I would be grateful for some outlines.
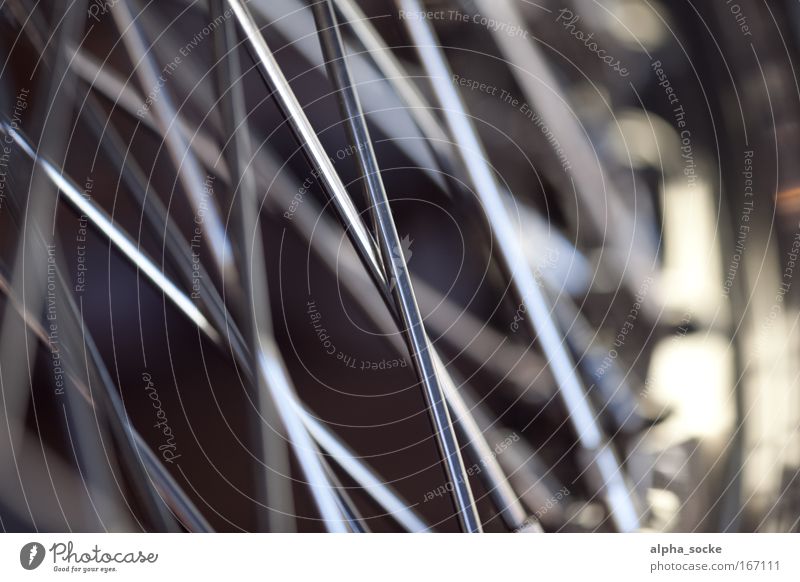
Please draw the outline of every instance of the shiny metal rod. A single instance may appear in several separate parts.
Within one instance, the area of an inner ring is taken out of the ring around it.
[[[594,487],[604,495],[616,527],[622,531],[631,531],[639,528],[639,518],[632,492],[626,482],[616,455],[606,441],[593,409],[557,326],[550,314],[550,307],[522,250],[517,241],[514,224],[504,204],[501,193],[465,107],[453,83],[449,66],[430,23],[424,19],[404,19],[405,24],[411,35],[422,63],[430,79],[434,93],[444,113],[448,128],[460,146],[458,150],[491,226],[492,234],[497,242],[498,256],[510,275],[514,289],[530,313],[531,332],[539,341],[552,369],[574,430],[586,454],[586,461],[596,472]],[[400,8],[410,13],[419,13],[422,9],[418,0],[396,0]]]
[[[384,270],[394,283],[392,288],[394,301],[402,319],[403,329],[411,356],[424,387],[427,404],[448,478],[453,485],[453,495],[460,522],[467,532],[481,532],[482,528],[445,398],[445,391],[441,374],[443,366],[437,365],[416,299],[408,270],[403,262],[394,258],[402,247],[394,222],[389,202],[358,95],[352,80],[333,8],[329,0],[325,0],[312,5],[329,77],[338,94],[340,107],[366,187]]]
[[[128,236],[114,225],[104,212],[81,194],[58,169],[49,162],[38,157],[24,138],[5,123],[1,128],[42,168],[50,179],[66,197],[68,201],[82,213],[106,236],[162,291],[164,295],[208,337],[216,344],[221,344],[221,337],[190,299],[172,283],[155,264],[142,254]],[[302,424],[298,423],[293,407],[280,401],[286,399],[286,392],[292,389],[286,372],[275,349],[268,352],[260,354],[256,369],[270,388],[278,406],[295,452],[309,482],[309,486],[328,528],[332,531],[347,531],[344,518],[339,510],[335,492],[331,489],[319,457],[319,452]],[[267,337],[262,339],[262,352],[266,352]]]
[[[241,0],[227,0],[237,19],[257,59],[262,73],[275,92],[278,101],[293,130],[299,137],[305,150],[327,186],[328,192],[339,214],[347,225],[360,223],[359,215],[332,163],[307,117],[262,35],[249,10]],[[372,268],[382,271],[375,242],[365,229],[353,229],[351,236],[355,237],[360,248],[369,249],[369,259],[373,264]]]
[[[263,333],[274,336],[271,319],[268,281],[260,219],[261,208],[253,169],[250,164],[252,147],[246,107],[241,66],[238,50],[236,24],[227,18],[215,33],[215,53],[218,58],[216,79],[224,134],[232,136],[223,152],[230,175],[230,190],[233,195],[233,208],[239,212],[233,223],[238,229],[237,241],[239,245],[243,306],[239,314],[241,320],[240,327],[248,344],[251,358],[260,350],[259,335]],[[255,388],[251,394],[258,412],[253,432],[267,470],[257,476],[268,506],[272,509],[265,527],[268,531],[287,532],[296,531],[291,473],[289,446],[278,429],[280,418],[263,378],[258,374],[254,380]],[[211,0],[211,16],[225,18],[225,0]]]
[[[375,243],[365,228],[351,228],[355,225],[363,224],[343,184],[326,152],[245,4],[239,0],[227,0],[230,5],[256,56],[267,81],[275,91],[279,102],[287,118],[313,163],[317,167],[336,208],[348,227],[348,231],[355,239],[357,247],[366,251],[362,255],[371,265],[369,270],[373,275],[386,272]],[[428,343],[410,285],[407,273],[403,273],[395,287],[404,299],[402,306],[406,319],[415,310],[419,321],[410,321],[409,329],[413,338],[412,355],[418,363],[434,415],[435,428],[440,444],[443,448],[449,477],[454,481],[459,516],[467,531],[480,531],[480,526],[467,478],[441,388],[436,377],[436,370],[427,347]],[[382,229],[391,229],[399,242],[386,201],[379,213],[383,215]],[[394,271],[401,271],[389,261]],[[391,246],[386,252],[386,256],[391,255]]]
[[[460,392],[451,380],[444,379],[445,393],[452,414],[459,423],[459,428],[464,431],[465,443],[486,466],[479,475],[510,529],[517,529],[526,518],[526,512],[518,496],[514,491],[481,431],[477,429],[469,407],[464,405]],[[74,66],[77,73],[126,113],[134,116],[144,99],[130,86],[95,62],[83,52],[75,51]],[[281,210],[292,198],[285,195],[300,188],[284,180],[281,168],[273,162],[263,148],[256,152],[253,166],[258,176],[265,180],[279,180],[265,204]],[[216,144],[201,130],[194,133],[180,115],[174,122],[187,138],[192,135],[191,144],[199,147],[198,156],[208,170],[218,172],[223,179],[230,181],[229,171]],[[306,221],[301,214],[291,224],[328,266],[336,265],[338,259],[329,252],[337,247],[321,235],[328,232],[330,228],[322,228],[327,222]],[[361,258],[382,290],[388,289],[385,276],[374,254],[375,247],[359,247],[359,241],[369,240],[369,236],[361,220],[348,225],[348,231]],[[367,299],[359,292],[359,286],[369,283],[369,275],[357,269],[351,269],[352,277],[344,277],[343,284],[352,291],[353,297],[361,297],[362,307]],[[436,118],[431,116],[426,131],[445,137],[444,131]],[[160,131],[148,114],[143,119],[148,128],[160,135]],[[397,314],[389,296],[382,291],[381,296],[396,319]],[[398,82],[407,88],[412,85],[404,77],[387,79],[391,84]],[[421,282],[416,282],[417,291],[429,294],[433,291]],[[441,375],[449,375],[439,356]],[[517,373],[521,383],[527,386],[530,380]],[[372,30],[375,42],[381,42],[376,32]],[[309,206],[309,215],[318,215],[317,211],[311,212]],[[438,304],[443,299],[439,296],[434,303]],[[390,55],[384,44],[384,54]],[[512,361],[519,362],[519,357],[515,356]],[[373,309],[369,307],[368,312],[374,315]],[[308,199],[306,206],[314,203]],[[436,139],[427,134],[429,139]],[[218,319],[211,319],[216,324]]]
[[[218,346],[223,346],[222,337],[195,306],[189,297],[183,292],[132,242],[127,234],[115,226],[103,211],[91,200],[84,197],[78,189],[61,171],[48,161],[36,155],[27,140],[7,124],[0,122],[0,132],[8,134],[25,154],[42,167],[48,177],[59,189],[71,206],[86,216],[89,222],[102,234],[134,265],[146,276],[181,313],[196,325],[202,334]],[[268,338],[262,338],[263,355],[259,356],[256,371],[249,370],[249,359],[241,359],[240,364],[252,373],[263,375],[268,383],[274,378],[279,385],[275,390],[288,401],[280,409],[280,413],[290,413],[293,417],[297,409],[305,409],[291,386],[291,382],[280,359],[275,357],[273,342]],[[364,481],[370,484],[364,489],[380,505],[392,514],[401,506],[412,512],[402,499],[374,474],[372,470],[354,455],[336,460],[341,466],[359,482]],[[313,418],[308,412],[300,417],[308,424],[307,429],[325,450],[347,450],[337,436],[319,422],[312,422]],[[305,445],[302,451],[314,451],[314,447],[301,437]],[[408,515],[397,519],[409,520]],[[314,490],[318,491],[323,488],[319,486]],[[416,517],[417,525],[422,522]],[[294,450],[299,455],[304,453]]]
[[[236,272],[233,262],[233,251],[217,202],[210,190],[190,146],[175,124],[177,111],[168,92],[165,88],[156,97],[145,102],[145,109],[152,109],[156,123],[161,131],[165,145],[172,159],[182,185],[193,207],[195,214],[202,214],[209,245],[218,271],[225,282],[236,288]],[[111,11],[122,39],[142,85],[146,88],[159,87],[159,73],[139,23],[132,13],[128,4],[129,0],[119,0],[111,5]]]

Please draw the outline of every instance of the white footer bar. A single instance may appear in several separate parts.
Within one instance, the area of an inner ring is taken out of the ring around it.
[[[580,575],[592,580],[640,581],[647,580],[800,580],[800,535],[786,534],[512,534],[504,535],[406,534],[342,535],[325,534],[0,534],[0,580],[102,580],[117,581],[217,579],[235,580],[313,580],[340,581],[369,580],[415,582],[444,576],[486,581],[560,579],[577,580]]]

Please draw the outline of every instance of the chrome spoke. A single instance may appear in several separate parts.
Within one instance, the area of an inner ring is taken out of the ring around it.
[[[41,158],[35,158],[35,154],[24,137],[7,125],[0,123],[0,129],[12,138],[24,152],[42,166],[47,175],[74,208],[81,213],[135,266],[144,274],[157,289],[213,343],[222,346],[222,337],[197,308],[189,297],[178,288],[129,238],[125,233],[115,226],[100,208],[92,201],[82,196],[81,192],[49,162]],[[314,479],[324,479],[320,483],[309,478],[316,496],[320,497],[320,505],[326,509],[328,525],[335,530],[341,530],[344,520],[339,511],[336,496],[327,481],[327,476],[320,463],[319,454],[315,444],[308,438],[308,429],[297,420],[294,395],[290,380],[272,339],[263,334],[261,338],[262,348],[258,356],[256,366],[251,372],[259,374],[270,388],[283,422],[292,424],[290,442],[296,455],[306,464],[310,474]],[[370,469],[354,459],[353,464],[362,465],[359,470],[371,473]],[[338,438],[328,433],[327,442],[338,442]],[[249,365],[246,359],[239,362],[247,371]],[[316,426],[315,433],[326,429]]]
[[[639,513],[615,453],[607,442],[574,364],[562,341],[560,332],[550,313],[550,307],[515,237],[516,227],[508,213],[484,152],[461,99],[451,81],[452,75],[429,21],[422,19],[405,19],[405,23],[430,79],[442,81],[432,85],[444,113],[449,129],[460,146],[458,150],[492,228],[492,234],[497,243],[498,254],[508,272],[517,295],[531,315],[531,332],[539,341],[551,367],[559,388],[558,392],[568,410],[569,418],[587,457],[585,461],[597,471],[590,474],[599,476],[593,484],[597,491],[602,491],[617,526],[622,532],[638,529]],[[410,13],[421,13],[421,7],[417,0],[398,0],[398,5]]]
[[[453,485],[453,493],[459,518],[465,531],[480,532],[482,528],[445,398],[445,391],[456,391],[454,386],[444,386],[442,375],[444,366],[437,362],[425,330],[408,271],[405,266],[392,258],[402,247],[391,212],[390,206],[359,99],[351,78],[333,9],[329,2],[323,1],[313,5],[329,78],[339,93],[340,106],[369,197],[369,206],[379,243],[380,255],[385,275],[393,282],[395,306],[401,316],[402,326],[417,373],[425,388],[426,399],[448,478]]]
[[[222,220],[217,201],[207,185],[191,147],[174,123],[177,116],[177,111],[166,89],[151,104],[156,123],[160,130],[183,187],[192,204],[196,216],[201,213],[204,217],[204,230],[219,273],[224,281],[236,289],[236,274],[233,262],[233,251]],[[128,4],[132,0],[121,0],[112,4],[111,11],[140,81],[145,88],[153,88],[159,86],[159,71],[153,59],[139,23],[134,17]]]

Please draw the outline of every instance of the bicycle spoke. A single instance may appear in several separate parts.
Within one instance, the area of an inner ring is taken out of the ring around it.
[[[453,485],[453,492],[460,521],[466,531],[479,532],[482,528],[445,399],[445,389],[441,375],[443,366],[437,366],[425,330],[407,270],[391,257],[402,248],[391,213],[388,200],[359,100],[351,79],[332,7],[328,2],[316,2],[314,8],[329,77],[339,93],[341,111],[347,126],[369,197],[370,209],[378,238],[381,258],[385,274],[393,283],[395,306],[400,313],[410,352],[425,390],[426,398],[440,449],[446,465],[448,478]]]
[[[429,22],[422,19],[405,19],[406,25],[430,79],[440,79],[444,81],[432,85],[453,136],[461,145],[459,151],[492,228],[492,234],[497,243],[499,254],[518,296],[531,314],[531,332],[539,341],[552,369],[571,422],[591,465],[599,477],[593,484],[597,491],[602,491],[618,528],[623,531],[631,531],[638,528],[639,519],[632,492],[626,482],[615,454],[606,441],[573,363],[562,342],[558,328],[550,314],[550,309],[538,283],[514,237],[515,227],[504,205],[494,177],[488,165],[485,154],[458,94],[449,80],[452,76]],[[398,0],[398,4],[409,13],[422,13],[418,0]]]

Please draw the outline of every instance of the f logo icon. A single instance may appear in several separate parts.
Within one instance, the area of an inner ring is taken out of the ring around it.
[[[23,568],[27,570],[32,570],[40,566],[44,559],[45,555],[45,549],[42,544],[35,542],[30,542],[23,546],[20,552],[20,562]]]

